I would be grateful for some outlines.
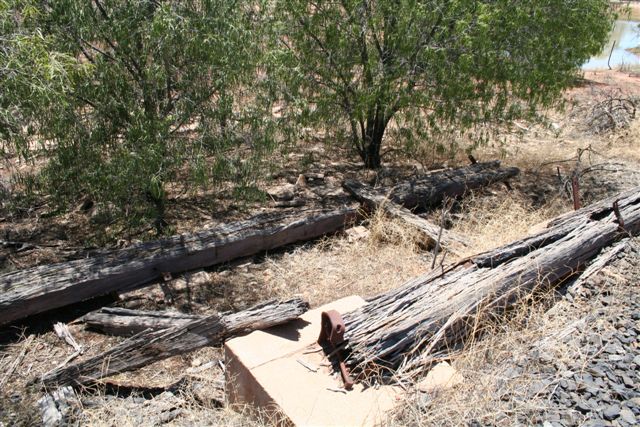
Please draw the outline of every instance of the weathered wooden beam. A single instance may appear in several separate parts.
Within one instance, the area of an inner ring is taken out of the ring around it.
[[[72,387],[63,387],[49,393],[45,393],[37,402],[42,418],[42,426],[47,427],[56,427],[67,424],[67,419],[72,412],[80,410],[81,404]]]
[[[140,333],[128,339],[106,352],[84,361],[56,369],[40,378],[44,386],[80,385],[87,384],[108,376],[127,371],[134,370],[149,364],[175,355],[182,354],[207,346],[219,346],[226,339],[250,331],[268,328],[297,318],[309,309],[308,303],[301,299],[297,298],[286,301],[269,301],[240,312],[223,316],[212,315],[163,330],[156,331],[148,330]],[[38,382],[38,377],[31,382]]]
[[[0,275],[0,326],[28,316],[120,290],[134,289],[162,277],[162,273],[178,273],[221,263],[273,249],[289,244],[307,240],[338,231],[355,218],[357,211],[355,205],[337,209],[303,210],[258,215],[247,220],[235,222],[195,233],[178,235],[167,239],[144,243],[93,257],[57,264],[45,265]]]
[[[390,188],[380,188],[381,194],[388,194],[391,200],[409,209],[430,209],[439,206],[445,198],[455,198],[460,197],[470,190],[487,186],[493,183],[505,181],[518,175],[520,170],[514,167],[502,168],[499,161],[478,163],[465,167],[438,171],[412,179]]]
[[[79,319],[88,327],[110,335],[119,336],[131,336],[149,329],[154,331],[161,330],[176,326],[180,326],[195,320],[201,319],[205,316],[169,311],[152,311],[134,310],[123,308],[113,307],[104,307],[100,309],[89,313]]]
[[[382,209],[391,216],[400,219],[410,226],[421,232],[428,241],[429,246],[433,246],[437,242],[441,227],[429,221],[414,214],[409,210],[397,204],[392,201],[378,190],[354,180],[346,180],[343,184],[344,188],[358,200],[368,208],[372,210]],[[443,228],[440,238],[440,244],[455,254],[460,253],[460,249],[463,249],[471,245],[466,238],[456,233]]]
[[[417,376],[423,367],[451,354],[462,347],[468,337],[476,333],[491,319],[495,320],[507,310],[539,288],[554,286],[579,273],[591,262],[602,265],[598,258],[601,251],[623,237],[640,233],[640,187],[634,189],[551,221],[547,230],[513,243],[464,260],[442,270],[436,270],[415,279],[396,289],[375,297],[358,310],[345,314],[346,335],[351,353],[349,362],[357,372],[374,372],[365,368],[371,364],[386,366],[400,375]],[[624,228],[620,224],[619,218],[623,218]]]

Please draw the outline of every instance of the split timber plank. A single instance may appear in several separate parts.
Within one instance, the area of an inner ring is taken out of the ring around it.
[[[407,224],[422,232],[429,241],[429,246],[433,246],[437,242],[440,231],[440,227],[427,220],[416,215],[406,208],[395,203],[375,189],[359,182],[352,180],[347,180],[343,183],[343,187],[357,199],[371,210],[382,209],[391,216],[401,219]],[[442,228],[442,233],[440,237],[440,244],[455,254],[459,254],[459,248],[465,248],[470,246],[470,242],[462,236],[454,232]]]
[[[264,329],[294,320],[307,311],[309,307],[307,302],[299,298],[284,301],[271,301],[263,303],[246,310],[224,316],[212,315],[159,331],[146,330],[128,339],[106,352],[89,359],[64,367],[58,368],[44,375],[41,379],[43,385],[48,387],[70,385],[76,386],[91,383],[104,377],[140,368],[154,362],[180,354],[184,354],[206,346],[219,346],[228,338],[259,329]],[[37,377],[32,383],[38,382]]]
[[[464,345],[465,341],[487,321],[496,319],[508,309],[539,288],[548,288],[559,284],[581,272],[590,264],[598,268],[606,264],[609,252],[605,249],[626,236],[640,233],[640,186],[551,221],[548,229],[527,238],[461,261],[440,271],[436,270],[411,280],[401,287],[375,297],[362,307],[343,316],[346,327],[346,336],[351,352],[348,364],[363,373],[370,364],[387,367],[399,375],[414,378],[427,366],[444,358],[448,358]],[[623,218],[624,228],[620,225],[619,218]],[[591,267],[586,273],[593,274]]]
[[[50,265],[45,265],[0,275],[0,326],[35,314],[117,291],[134,289],[162,277],[162,273],[178,273],[218,264],[297,242],[312,239],[341,230],[357,216],[356,206],[346,206],[338,209],[302,210],[258,215],[252,218],[189,234],[178,235],[167,239],[139,244],[132,247],[89,258]]]
[[[381,188],[382,194],[389,194],[391,200],[411,210],[415,209],[426,210],[439,206],[445,198],[454,198],[461,197],[470,190],[487,186],[494,183],[506,181],[518,175],[520,171],[514,167],[502,168],[499,161],[477,163],[466,167],[436,171],[430,174],[418,177],[390,188]]]
[[[133,310],[124,308],[112,307],[103,307],[101,309],[88,313],[80,319],[86,326],[92,329],[98,330],[106,334],[117,336],[131,336],[149,329],[155,331],[183,325],[189,322],[203,318],[205,316],[188,314],[170,311],[153,311]]]

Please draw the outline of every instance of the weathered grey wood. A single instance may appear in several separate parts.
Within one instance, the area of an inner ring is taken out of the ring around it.
[[[465,167],[434,172],[430,174],[418,177],[390,188],[380,188],[381,194],[389,194],[391,200],[409,209],[419,208],[424,210],[436,207],[441,204],[444,198],[454,198],[462,196],[470,190],[487,186],[493,183],[505,181],[518,175],[520,170],[514,167],[502,168],[499,161],[478,163]]]
[[[356,216],[356,206],[348,206],[339,209],[301,210],[259,215],[244,221],[240,221],[190,234],[178,235],[167,239],[139,244],[129,248],[85,259],[50,265],[46,265],[0,275],[0,326],[31,315],[116,291],[138,287],[160,277],[163,272],[178,273],[225,262],[300,241],[312,239],[341,229]]]
[[[89,313],[79,319],[89,327],[110,335],[121,336],[131,336],[148,329],[156,331],[176,326],[181,326],[191,321],[202,319],[204,316],[186,314],[185,313],[166,311],[152,311],[134,310],[123,308],[116,308],[104,307],[100,309]]]
[[[347,180],[343,183],[343,187],[357,199],[371,210],[382,209],[388,214],[401,220],[420,231],[428,240],[429,246],[435,245],[440,231],[440,226],[434,224],[427,220],[415,215],[409,210],[397,204],[392,201],[378,190],[354,180]],[[460,249],[470,246],[468,240],[456,233],[443,228],[440,240],[440,244],[453,253],[460,253]]]
[[[396,289],[374,298],[358,310],[345,314],[346,335],[351,351],[349,363],[357,369],[363,369],[373,362],[394,369],[398,375],[418,375],[423,367],[443,357],[448,357],[463,345],[466,339],[476,333],[490,319],[494,320],[513,305],[540,287],[553,286],[580,272],[596,258],[595,264],[603,265],[597,258],[602,250],[623,237],[640,232],[640,187],[563,216],[550,223],[550,228],[528,238],[464,260],[441,271],[436,270],[415,279]],[[625,230],[620,230],[612,205],[618,199],[619,211],[625,223]],[[610,257],[605,250],[603,256]]]
[[[72,387],[67,386],[46,394],[41,398],[37,402],[42,418],[42,425],[45,427],[57,427],[67,424],[67,419],[73,411],[77,411],[82,407]]]
[[[218,346],[226,339],[250,331],[271,327],[295,319],[308,310],[308,303],[298,298],[282,302],[274,301],[266,302],[244,311],[223,316],[212,315],[163,330],[142,332],[128,339],[104,353],[84,361],[58,369],[44,375],[41,380],[45,386],[86,384],[104,377],[127,371],[134,370],[149,364],[175,355],[182,354],[207,346]]]

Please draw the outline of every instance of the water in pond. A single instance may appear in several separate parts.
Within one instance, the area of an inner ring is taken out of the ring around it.
[[[600,54],[592,58],[581,67],[585,70],[609,69],[607,64],[613,43],[615,41],[615,47],[611,56],[610,64],[612,68],[616,69],[622,66],[635,65],[640,65],[640,54],[634,54],[628,50],[640,46],[640,30],[637,28],[640,22],[634,21],[616,21],[615,26],[610,36],[608,43]]]

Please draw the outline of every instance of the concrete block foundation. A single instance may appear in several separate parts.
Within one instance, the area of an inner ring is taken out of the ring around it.
[[[342,381],[340,376],[335,374],[323,353],[316,344],[320,331],[321,312],[333,309],[343,314],[364,305],[365,301],[356,295],[336,301],[308,312],[295,322],[229,340],[225,345],[227,397],[230,404],[241,406],[249,405],[276,419],[280,425],[310,426],[372,426],[384,421],[386,413],[393,408],[402,397],[400,387],[384,386],[374,390],[357,383],[351,391],[342,391]]]

